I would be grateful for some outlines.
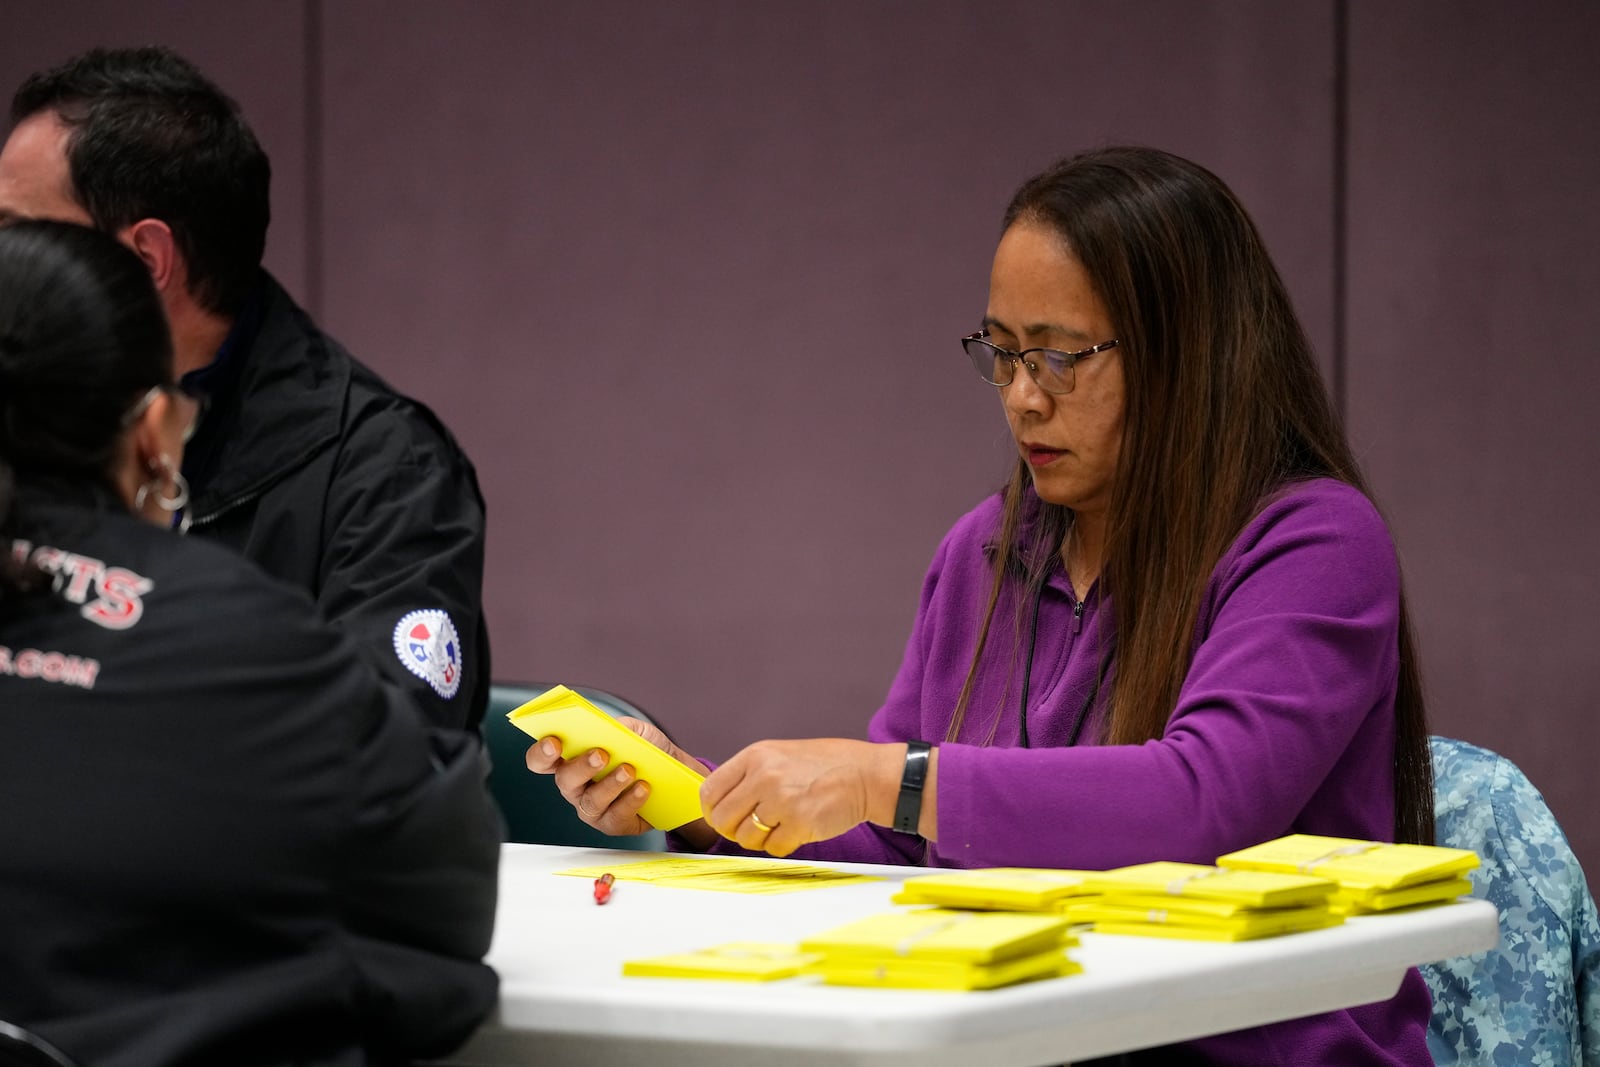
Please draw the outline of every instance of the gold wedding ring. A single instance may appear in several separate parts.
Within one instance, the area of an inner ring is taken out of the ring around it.
[[[771,833],[775,828],[764,823],[757,813],[753,810],[750,814],[749,817],[752,822],[758,829],[767,833]]]

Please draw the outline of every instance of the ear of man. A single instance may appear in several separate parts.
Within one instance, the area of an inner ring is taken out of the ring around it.
[[[176,292],[182,292],[186,281],[186,266],[170,226],[160,219],[144,218],[124,227],[117,235],[118,239],[134,251],[146,263],[157,289],[166,301]]]
[[[232,317],[207,310],[190,291],[189,263],[170,226],[160,219],[144,218],[122,228],[115,236],[137,254],[149,269],[171,329],[174,352],[174,370],[178,377],[212,363],[232,324]]]

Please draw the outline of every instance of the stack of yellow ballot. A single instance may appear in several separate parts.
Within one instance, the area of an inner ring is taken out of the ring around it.
[[[965,990],[987,989],[1030,980],[1078,973],[1082,969],[1065,951],[1077,943],[1065,918],[1057,914],[965,911],[933,908],[880,914],[849,923],[804,940],[799,948],[820,957],[804,969],[829,984],[924,989]]]
[[[672,830],[702,816],[699,789],[704,780],[700,774],[655,745],[630,730],[575,691],[558,684],[536,698],[506,713],[510,722],[536,740],[552,735],[562,742],[562,754],[569,759],[599,747],[610,757],[606,765],[594,773],[593,781],[599,781],[625,762],[633,766],[638,779],[649,783],[651,792],[640,808],[640,815],[660,830]]]
[[[1242,871],[1299,872],[1333,880],[1338,887],[1330,902],[1334,910],[1346,914],[1369,913],[1450,901],[1472,892],[1466,873],[1480,864],[1477,854],[1469,850],[1308,835],[1291,835],[1219,857],[1218,865]]]
[[[949,908],[1004,911],[1057,912],[1065,902],[1100,892],[1088,886],[1087,881],[1095,872],[1072,870],[1024,868],[982,868],[967,870],[953,870],[905,879],[900,892],[892,898],[894,903],[928,905]]]
[[[1336,925],[1344,920],[1328,906],[1336,885],[1327,879],[1302,875],[1230,870],[1186,863],[1154,862],[1110,870],[1089,878],[1086,884],[1101,896],[1066,903],[1065,916],[1074,923],[1094,923],[1094,932],[1215,941],[1240,941]]]

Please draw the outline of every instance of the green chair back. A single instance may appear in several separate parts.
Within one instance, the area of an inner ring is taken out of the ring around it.
[[[533,740],[510,723],[506,714],[546,691],[551,685],[538,683],[496,683],[491,686],[489,702],[481,728],[492,767],[488,785],[505,819],[507,841],[657,851],[666,850],[665,834],[657,829],[638,836],[609,836],[583,822],[556,788],[552,777],[531,772],[526,768],[526,753]],[[603,690],[579,686],[569,686],[613,717],[629,716],[653,723],[649,716],[627,700]]]

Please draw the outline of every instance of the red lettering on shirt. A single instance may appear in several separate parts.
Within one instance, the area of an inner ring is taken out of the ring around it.
[[[154,581],[122,568],[112,567],[106,569],[95,584],[99,597],[81,609],[83,617],[96,624],[111,630],[125,630],[137,624],[142,615],[144,607],[141,597],[154,589]]]
[[[105,564],[99,560],[71,553],[63,561],[60,574],[69,578],[61,594],[72,603],[81,604],[85,603],[90,586],[105,574]]]
[[[33,564],[43,571],[52,575],[59,574],[62,564],[68,554],[61,550],[45,545],[40,545],[33,550],[32,560]]]
[[[29,558],[40,570],[55,576],[55,590],[64,599],[75,604],[83,605],[80,612],[85,619],[107,629],[126,630],[137,624],[145,610],[142,598],[154,589],[152,580],[125,568],[109,566],[101,560],[68,552],[48,545],[34,545],[19,539],[12,542],[11,551],[18,560]],[[96,599],[89,601],[91,589]]]
[[[14,650],[0,645],[0,675],[47,682],[89,689],[94,688],[101,666],[98,660],[59,652],[29,648]]]

